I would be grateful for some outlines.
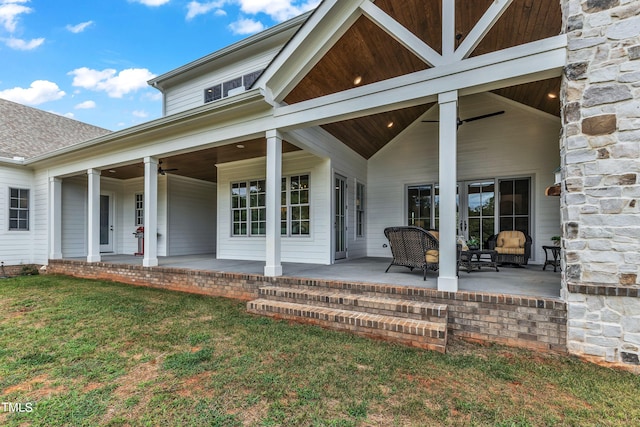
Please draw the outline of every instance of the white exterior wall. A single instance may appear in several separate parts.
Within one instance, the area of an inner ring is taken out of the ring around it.
[[[167,238],[167,254],[171,256],[214,253],[216,240],[216,184],[204,181],[187,178],[176,175],[167,175],[168,227],[169,232]]]
[[[177,85],[166,90],[164,98],[165,106],[165,115],[169,115],[188,110],[192,108],[200,106],[204,104],[204,90],[209,87],[258,70],[264,69],[281,48],[277,46],[248,59],[224,66],[211,72]]]
[[[480,94],[461,98],[459,106],[459,114],[462,119],[505,109],[504,115],[463,124],[458,131],[458,157],[457,161],[458,181],[508,177],[532,177],[533,212],[532,235],[533,243],[532,252],[533,262],[544,262],[543,245],[551,245],[551,236],[560,235],[560,221],[559,198],[544,196],[545,188],[553,184],[554,179],[553,172],[559,165],[559,137],[560,123],[558,119],[508,100],[491,94]],[[418,184],[434,184],[438,182],[438,124],[418,121],[370,159],[368,167],[368,211],[376,213],[368,216],[368,256],[391,257],[390,249],[382,246],[388,243],[383,233],[384,228],[390,226],[407,225],[407,186]],[[437,119],[437,107],[426,116]]]
[[[37,197],[36,185],[32,171],[24,167],[0,166],[0,212],[3,212],[0,216],[0,260],[6,265],[11,265],[26,264],[36,262],[33,249],[36,238],[38,228],[37,217],[37,205],[36,201]],[[9,206],[10,188],[29,189],[30,204],[29,215],[29,231],[9,231]]]
[[[79,176],[67,178],[62,181],[62,250],[63,257],[82,257],[87,255],[87,181],[85,177]]]
[[[304,152],[283,154],[282,176],[308,173],[310,177],[310,198],[311,234],[307,236],[282,237],[281,246],[282,262],[301,262],[315,264],[330,264],[331,233],[327,232],[331,226],[331,171],[329,160],[320,158]],[[265,158],[254,159],[218,165],[218,188],[217,259],[265,260],[265,237],[231,236],[231,208],[230,199],[232,182],[266,178],[266,165]]]

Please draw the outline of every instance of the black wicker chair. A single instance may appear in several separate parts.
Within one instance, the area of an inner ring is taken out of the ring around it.
[[[503,231],[498,234],[491,236],[487,241],[487,248],[493,250],[497,250],[496,262],[499,264],[513,264],[521,266],[527,265],[528,261],[531,256],[532,238],[524,233],[517,231]],[[509,245],[505,242],[516,238],[520,239],[520,243],[518,247],[514,244]],[[524,237],[524,238],[516,236],[520,235]]]
[[[411,269],[418,268],[423,269],[423,280],[426,280],[426,274],[428,270],[437,271],[439,267],[439,243],[438,238],[423,228],[412,226],[398,226],[385,228],[384,233],[389,242],[393,258],[391,263],[384,272],[388,272],[390,267],[394,265],[406,267]]]

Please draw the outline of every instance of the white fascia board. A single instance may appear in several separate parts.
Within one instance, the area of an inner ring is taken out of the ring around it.
[[[270,111],[271,105],[265,102],[263,91],[257,88],[239,94],[235,96],[226,98],[191,109],[134,126],[77,144],[59,149],[45,154],[28,159],[25,164],[34,164],[54,160],[58,157],[75,153],[81,153],[88,149],[92,149],[94,154],[96,149],[104,150],[113,145],[126,143],[128,145],[146,141],[152,143],[159,136],[175,133],[203,122],[209,123],[235,116],[241,118],[243,112],[264,111]]]
[[[280,103],[286,96],[305,76],[355,22],[362,15],[358,2],[343,0],[324,0],[305,24],[274,59],[253,86],[268,88],[266,92],[272,94],[271,102]]]
[[[284,130],[294,128],[318,125],[340,120],[345,120],[385,111],[436,101],[439,93],[458,90],[461,96],[513,85],[559,76],[566,63],[566,35],[560,35],[555,37],[468,59],[451,64],[416,72],[411,74],[290,105],[274,108],[275,127]]]
[[[385,12],[369,1],[364,1],[360,6],[364,14],[373,22],[390,36],[401,44],[424,62],[433,67],[443,64],[443,59],[441,55],[408,30]]]

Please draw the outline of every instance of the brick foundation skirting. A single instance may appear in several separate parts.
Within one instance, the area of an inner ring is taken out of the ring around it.
[[[72,260],[50,260],[46,274],[58,274],[93,279],[108,280],[130,284],[248,301],[259,297],[259,287],[273,285],[296,287],[321,287],[368,295],[446,304],[449,311],[449,336],[480,342],[491,342],[543,351],[566,353],[567,309],[563,301],[555,299],[462,291],[456,292],[444,292],[431,289],[379,284],[346,282],[330,280],[283,277],[267,277],[260,275],[196,270],[162,267],[144,267],[136,265],[116,264],[101,262],[94,263]]]
[[[628,297],[636,298],[640,297],[640,288],[635,287],[635,288],[612,285],[601,285],[579,284],[573,284],[569,283],[567,286],[568,291],[572,293],[591,295],[611,296]]]

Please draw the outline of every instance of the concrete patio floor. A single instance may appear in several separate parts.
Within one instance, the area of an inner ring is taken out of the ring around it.
[[[391,259],[368,257],[341,262],[331,265],[321,265],[297,263],[283,263],[283,275],[289,277],[376,283],[437,289],[437,272],[428,272],[426,281],[422,281],[422,271],[416,270],[411,271],[407,268],[394,266],[385,275],[385,271]],[[467,291],[554,298],[560,298],[561,282],[561,275],[559,271],[554,273],[552,267],[543,272],[541,265],[531,264],[523,268],[518,268],[506,265],[500,267],[499,273],[489,267],[467,273],[464,269],[459,272],[459,289]],[[159,266],[187,269],[263,275],[264,261],[230,260],[216,259],[214,254],[159,257]],[[102,261],[112,263],[142,265],[142,257],[135,257],[131,255],[118,255],[102,254]]]

